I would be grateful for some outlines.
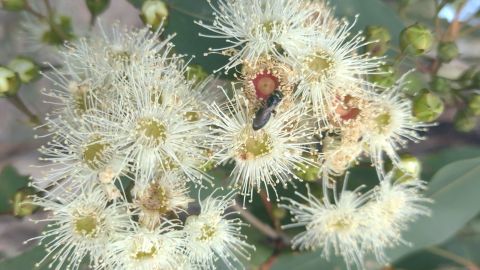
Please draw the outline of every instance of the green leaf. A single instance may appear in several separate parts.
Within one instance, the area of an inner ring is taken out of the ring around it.
[[[47,254],[42,246],[37,246],[13,258],[5,259],[7,260],[0,261],[0,269],[24,270],[30,269],[41,270],[45,270],[49,269],[47,263],[42,263],[38,268],[34,266],[38,262]]]
[[[16,191],[23,187],[27,186],[29,180],[28,176],[24,176],[20,175],[14,167],[10,166],[6,166],[0,174],[0,213],[12,212],[11,198],[12,199]]]
[[[333,0],[329,2],[335,8],[337,16],[344,17],[352,21],[355,15],[359,15],[358,21],[353,30],[364,30],[367,25],[380,25],[387,28],[390,32],[392,37],[392,44],[397,44],[399,34],[405,25],[402,22],[395,11],[380,0]]]
[[[480,182],[478,177],[480,174],[480,158],[475,158],[452,163],[446,166],[436,173],[433,179],[428,186],[426,195],[435,201],[431,207],[432,211],[432,217],[423,217],[414,224],[411,225],[410,230],[404,234],[404,238],[414,245],[411,247],[402,246],[388,252],[390,258],[394,261],[417,250],[434,245],[439,244],[449,239],[469,221],[475,217],[480,211],[480,196],[478,196],[478,191],[480,187]]]

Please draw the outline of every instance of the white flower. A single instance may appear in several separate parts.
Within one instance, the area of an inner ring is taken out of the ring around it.
[[[295,236],[292,240],[293,247],[303,249],[322,249],[322,255],[327,259],[331,257],[332,253],[337,256],[341,255],[349,267],[354,264],[359,268],[363,268],[363,264],[364,252],[362,244],[364,237],[364,228],[366,228],[368,221],[362,213],[361,208],[369,199],[369,192],[362,195],[358,194],[358,189],[353,191],[346,191],[344,183],[344,188],[338,196],[335,187],[333,193],[334,201],[330,201],[327,189],[325,189],[325,198],[321,201],[316,198],[308,191],[308,197],[295,193],[308,204],[303,204],[295,201],[289,198],[281,198],[290,204],[288,205],[282,204],[280,206],[286,209],[293,215],[292,224],[284,226],[284,228],[305,227],[306,231]]]
[[[178,259],[184,248],[184,235],[181,230],[176,230],[174,225],[170,224],[151,230],[134,225],[130,229],[119,236],[119,240],[111,243],[107,248],[107,254],[101,265],[107,269],[124,270],[151,270],[176,269]]]
[[[390,158],[395,165],[400,161],[396,151],[406,146],[407,142],[418,142],[425,138],[418,133],[427,129],[425,128],[433,125],[416,121],[412,115],[412,101],[401,94],[404,83],[401,82],[391,88],[385,90],[379,94],[371,96],[371,100],[361,113],[365,120],[362,134],[364,142],[368,145],[369,151],[372,161],[380,173],[384,175],[383,162],[384,152]]]
[[[245,242],[246,237],[241,232],[241,227],[246,225],[239,218],[230,219],[230,215],[234,214],[234,212],[227,212],[227,209],[235,203],[234,198],[236,192],[230,192],[223,196],[214,197],[216,190],[205,199],[203,201],[199,201],[201,210],[198,216],[192,215],[187,218],[184,229],[187,236],[186,240],[187,246],[187,256],[191,261],[202,269],[214,269],[216,260],[221,259],[229,269],[243,268],[239,257],[246,259],[250,259],[249,250],[255,248]]]
[[[365,233],[365,245],[367,249],[373,250],[378,260],[383,262],[387,262],[384,252],[385,248],[393,247],[399,244],[409,244],[402,238],[401,233],[407,229],[409,224],[413,222],[420,216],[429,216],[431,212],[429,208],[424,205],[433,201],[424,197],[421,192],[425,189],[425,183],[419,180],[403,179],[393,179],[393,173],[389,173],[385,177],[375,189],[371,200],[365,207],[365,213],[371,221]]]
[[[230,54],[229,63],[224,66],[226,71],[241,64],[245,61],[254,65],[261,56],[268,55],[274,58],[281,59],[286,55],[296,56],[307,45],[309,41],[317,32],[318,25],[316,15],[318,11],[314,9],[308,9],[306,4],[302,1],[292,0],[221,0],[217,7],[209,2],[214,11],[214,21],[210,26],[201,21],[196,23],[212,32],[212,34],[200,34],[206,37],[227,39],[228,45],[224,47],[212,49],[211,51],[226,54]]]
[[[296,95],[309,104],[312,104],[314,113],[321,119],[326,119],[328,115],[328,111],[332,109],[332,104],[338,91],[345,88],[350,91],[358,88],[356,87],[347,87],[351,85],[359,85],[368,84],[364,78],[366,75],[378,73],[377,68],[381,63],[378,58],[371,58],[366,54],[362,54],[357,51],[366,45],[364,38],[360,33],[352,34],[351,32],[356,20],[352,23],[345,21],[334,29],[326,29],[318,34],[311,42],[310,47],[304,51],[304,54],[296,59],[291,64],[297,72],[299,79],[299,84],[295,93]]]
[[[103,130],[100,126],[92,125],[81,120],[70,119],[66,120],[61,117],[54,119],[48,119],[47,126],[52,133],[51,140],[45,145],[38,150],[44,155],[39,159],[48,163],[40,165],[45,176],[41,178],[42,186],[48,186],[57,184],[64,185],[68,185],[72,188],[77,189],[82,186],[100,183],[112,183],[123,174],[126,164],[126,160],[122,158],[114,139],[102,136]],[[108,174],[110,179],[105,179]]]
[[[172,71],[158,67],[159,71],[153,71],[144,73],[141,78],[139,74],[129,76],[137,71],[132,68],[126,75],[126,79],[116,83],[117,91],[121,94],[110,111],[106,113],[99,111],[86,116],[86,120],[106,128],[105,136],[115,138],[119,141],[117,145],[133,164],[133,169],[137,174],[147,174],[136,179],[150,179],[156,171],[167,172],[176,169],[186,174],[190,180],[199,180],[206,177],[199,167],[208,160],[205,154],[205,147],[209,132],[207,118],[194,94],[187,91],[193,91],[190,84],[182,77],[177,76],[180,72],[176,70]]]
[[[285,186],[295,178],[295,169],[300,164],[307,164],[315,166],[310,159],[302,155],[310,150],[308,141],[313,133],[313,128],[301,121],[302,111],[301,106],[295,106],[286,111],[278,111],[261,130],[254,131],[252,127],[253,115],[251,105],[246,98],[235,95],[227,103],[220,106],[216,104],[212,105],[210,109],[212,114],[214,127],[213,134],[214,139],[212,143],[215,151],[213,158],[220,163],[235,161],[235,166],[231,173],[233,185],[241,188],[242,195],[251,197],[255,188],[258,192],[264,187],[268,196],[268,187],[274,187],[279,183]]]
[[[182,212],[186,212],[185,210],[193,200],[188,196],[189,190],[186,185],[187,180],[183,175],[172,173],[168,173],[149,180],[150,181],[137,181],[132,192],[133,193],[135,205],[139,207],[140,211],[139,218],[141,224],[149,228],[153,228],[161,223],[162,218],[167,220],[168,214],[172,213],[178,216]]]
[[[32,239],[40,239],[40,244],[44,243],[47,251],[47,255],[39,264],[48,259],[52,259],[51,267],[57,270],[62,269],[77,269],[84,258],[88,255],[90,256],[90,263],[95,265],[101,261],[107,244],[117,239],[118,235],[129,227],[131,222],[129,213],[126,204],[120,201],[113,202],[109,202],[105,194],[99,188],[87,188],[78,193],[73,193],[67,190],[57,191],[56,194],[47,192],[43,198],[37,197],[34,200],[36,204],[47,210],[52,212],[51,216],[43,220],[38,220],[41,222],[49,222],[46,230],[42,235]]]

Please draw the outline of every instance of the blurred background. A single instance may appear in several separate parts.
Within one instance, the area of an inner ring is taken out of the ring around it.
[[[430,28],[433,33],[453,31],[454,41],[459,53],[449,61],[443,61],[438,65],[439,50],[433,49],[425,55],[403,60],[403,71],[413,68],[420,70],[412,75],[410,88],[417,92],[416,96],[428,93],[440,98],[445,105],[437,120],[438,125],[431,128],[426,135],[428,140],[410,146],[407,152],[420,160],[422,164],[422,179],[429,181],[443,167],[452,162],[480,157],[480,129],[476,110],[480,111],[480,104],[475,108],[468,102],[480,94],[480,74],[478,70],[480,55],[480,0],[439,1],[431,0],[329,0],[338,15],[351,18],[356,14],[360,15],[356,30],[364,30],[367,26],[378,25],[386,28],[391,35],[391,47],[386,54],[397,55],[400,32],[406,27],[418,22]],[[33,262],[41,258],[43,252],[33,247],[34,242],[24,245],[24,241],[41,233],[42,226],[29,221],[30,213],[28,209],[17,209],[16,202],[20,200],[29,176],[39,176],[37,148],[45,141],[41,139],[34,139],[33,120],[10,98],[0,98],[0,269],[32,269]],[[417,234],[424,241],[412,248],[392,252],[395,262],[388,267],[367,263],[369,269],[409,269],[414,270],[443,269],[461,269],[476,270],[480,268],[480,160],[476,158],[476,163],[451,176],[470,183],[476,178],[477,186],[469,191],[478,194],[477,199],[471,199],[459,190],[449,195],[452,208],[447,210],[460,215],[452,215],[440,224],[424,222],[419,226],[426,230],[430,226],[434,235],[427,237],[425,230],[407,235],[414,238]],[[205,0],[167,0],[169,8],[167,32],[179,34],[173,41],[177,46],[178,51],[197,55],[193,62],[200,65],[210,73],[214,67],[221,66],[215,57],[207,59],[201,54],[210,45],[196,34],[197,28],[191,21],[211,15]],[[48,70],[45,60],[54,64],[57,60],[51,48],[34,45],[35,31],[26,31],[25,27],[35,28],[21,12],[0,10],[0,65],[5,66],[19,55],[32,57],[41,69]],[[144,26],[140,16],[142,1],[111,0],[109,6],[99,17],[103,25],[109,25],[117,21],[129,26]],[[32,82],[23,84],[16,95],[31,112],[42,119],[50,109],[50,105],[43,102],[41,89],[50,85],[48,80],[40,78]],[[91,19],[91,14],[84,1],[52,1],[62,14],[71,17],[74,31],[80,36],[88,32]],[[334,260],[325,265],[317,254],[308,265],[297,264],[298,269],[342,269]],[[259,248],[253,259],[252,269],[258,268],[254,263],[263,261],[268,255]],[[271,269],[283,269],[282,264],[287,261],[297,261],[288,256],[275,264]],[[360,168],[355,173],[366,178],[373,172]],[[34,211],[33,216],[45,215],[40,211]],[[431,68],[438,69],[432,76]],[[1,4],[11,0],[0,0]],[[442,43],[437,40],[434,46]],[[40,0],[31,1],[40,4]]]

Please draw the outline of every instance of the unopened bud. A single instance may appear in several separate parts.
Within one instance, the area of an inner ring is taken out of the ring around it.
[[[390,161],[385,168],[393,173],[393,177],[398,181],[403,181],[401,182],[417,179],[420,177],[421,169],[421,163],[418,158],[409,154],[402,154],[398,162],[395,167],[393,165]]]
[[[432,79],[431,84],[431,90],[437,93],[446,93],[450,91],[450,84],[449,80],[443,77],[436,76]]]
[[[476,72],[472,82],[472,86],[475,88],[480,89],[480,72]]]
[[[443,42],[439,44],[438,49],[438,56],[441,61],[444,62],[448,63],[449,62],[458,56],[459,52],[458,48],[455,42]]]
[[[73,30],[71,20],[71,18],[67,16],[60,16],[54,18],[53,23],[48,30],[43,33],[41,38],[42,42],[47,44],[56,46],[57,45],[63,45],[64,42],[70,40],[74,38]]]
[[[385,64],[379,67],[379,73],[377,74],[373,74],[369,77],[371,82],[376,84],[380,86],[387,87],[394,85],[396,78],[395,70],[393,66],[389,64]]]
[[[385,27],[379,26],[368,26],[365,30],[366,36],[366,40],[370,42],[366,47],[367,52],[370,52],[372,55],[377,56],[383,55],[388,50],[389,44],[391,40],[391,36],[389,32]]]
[[[11,96],[16,94],[20,86],[20,80],[17,74],[12,70],[2,66],[0,66],[0,97]]]
[[[24,9],[25,5],[27,0],[0,0],[0,8],[10,11],[20,11]]]
[[[475,82],[475,79],[478,73],[476,69],[472,67],[468,69],[463,72],[459,79],[459,81],[462,87],[466,89],[469,88],[473,87]]]
[[[479,94],[475,94],[469,99],[468,104],[468,110],[475,116],[480,116],[480,96]]]
[[[23,188],[19,190],[15,193],[13,198],[12,201],[13,211],[13,215],[19,217],[23,217],[31,215],[31,214],[39,207],[33,203],[32,197],[35,193],[35,189],[28,187],[27,188]]]
[[[154,28],[158,28],[167,20],[169,13],[167,6],[164,1],[156,0],[148,0],[143,3],[141,10],[141,14],[140,16],[144,23],[153,27]]]
[[[433,42],[433,36],[430,30],[426,27],[417,23],[406,28],[401,32],[400,37],[400,44],[401,50],[410,54],[415,55],[420,55],[430,50],[432,46]]]
[[[186,76],[187,80],[192,81],[194,81],[194,84],[196,84],[203,81],[204,80],[208,77],[208,73],[204,70],[202,66],[193,64],[195,65],[189,65],[187,68]]]
[[[297,166],[294,171],[296,176],[305,181],[309,182],[313,182],[319,179],[319,173],[320,169],[316,166],[309,164],[305,164],[301,163],[303,164],[297,164]]]
[[[96,16],[104,12],[108,7],[110,3],[110,0],[86,0],[86,3],[87,7],[92,15]]]
[[[444,110],[444,104],[440,97],[428,91],[423,91],[425,92],[416,97],[413,103],[413,114],[419,121],[426,122],[430,122],[434,121],[441,115]]]
[[[469,132],[473,130],[476,126],[477,120],[475,116],[470,112],[470,111],[467,110],[463,111],[459,111],[456,116],[454,122],[455,129],[461,132]]]
[[[39,66],[31,59],[26,57],[18,56],[12,60],[8,65],[9,68],[17,73],[22,83],[28,83],[38,78],[39,74]]]

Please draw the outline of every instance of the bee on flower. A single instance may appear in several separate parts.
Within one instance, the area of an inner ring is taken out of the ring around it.
[[[214,152],[213,157],[219,164],[235,161],[235,166],[231,173],[233,187],[240,187],[242,195],[251,197],[254,191],[266,190],[268,198],[269,187],[275,188],[278,183],[285,187],[296,177],[295,170],[299,164],[310,164],[314,166],[313,162],[302,154],[310,151],[311,138],[313,134],[313,128],[308,125],[304,125],[300,118],[303,108],[295,106],[286,111],[278,111],[276,115],[269,120],[264,127],[255,131],[252,124],[254,116],[250,108],[251,104],[247,99],[235,93],[234,97],[228,97],[228,103],[221,105],[213,104],[210,109],[213,119],[213,142]]]

